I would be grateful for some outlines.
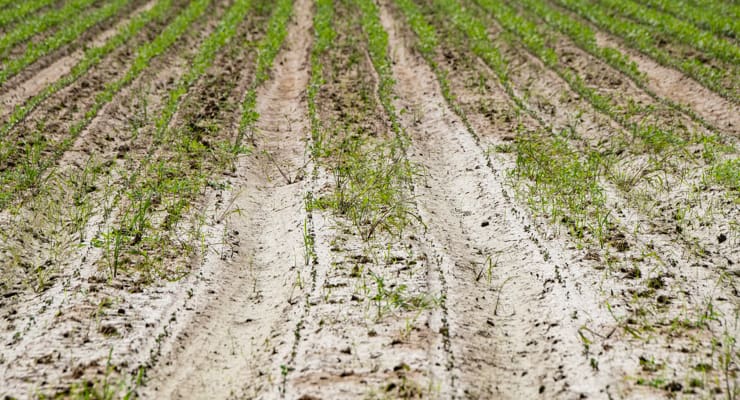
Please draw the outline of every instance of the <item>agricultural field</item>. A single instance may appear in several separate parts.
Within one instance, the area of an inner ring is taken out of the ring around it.
[[[4,399],[568,399],[740,399],[740,3],[731,0],[0,0],[0,396]]]

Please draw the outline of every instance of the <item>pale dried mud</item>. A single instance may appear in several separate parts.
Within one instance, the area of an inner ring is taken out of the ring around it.
[[[380,74],[374,68],[356,1],[335,0],[333,48],[320,58],[325,71],[315,101],[321,128],[337,143],[358,137],[375,145],[400,138],[405,145],[401,159],[413,166],[413,178],[401,191],[410,218],[402,233],[362,231],[367,221],[356,222],[324,205],[339,184],[334,155],[319,157],[308,97],[316,6],[312,0],[295,0],[286,36],[265,82],[256,89],[256,124],[240,133],[241,103],[255,80],[256,43],[264,34],[273,5],[260,0],[202,77],[189,89],[166,129],[195,131],[209,155],[242,135],[250,150],[226,166],[209,159],[191,168],[209,177],[185,211],[180,233],[167,249],[151,251],[161,258],[158,270],[112,274],[100,239],[122,223],[124,211],[135,199],[127,190],[154,165],[177,158],[176,146],[156,140],[153,124],[208,34],[214,32],[231,1],[215,1],[187,33],[103,107],[77,137],[67,134],[109,82],[121,77],[135,57],[133,49],[153,39],[186,3],[176,0],[168,17],[151,24],[73,83],[48,98],[0,139],[13,149],[0,161],[0,173],[24,164],[30,143],[50,144],[39,156],[47,162],[40,183],[17,193],[0,214],[0,396],[7,398],[68,398],[104,383],[116,394],[155,399],[562,399],[731,398],[738,394],[738,322],[740,261],[739,208],[718,188],[691,195],[692,207],[702,222],[677,224],[674,217],[691,189],[704,183],[705,165],[680,164],[660,178],[671,188],[663,193],[647,183],[627,191],[607,175],[599,180],[613,224],[602,246],[572,238],[564,223],[532,210],[513,176],[519,160],[511,150],[522,136],[571,132],[566,143],[580,153],[603,148],[626,135],[626,123],[651,123],[689,134],[715,134],[735,146],[740,128],[739,106],[601,32],[597,43],[624,51],[646,75],[645,89],[558,34],[549,39],[564,66],[623,110],[636,102],[650,111],[620,122],[602,113],[479,9],[490,38],[508,62],[510,94],[487,65],[456,35],[447,15],[428,18],[441,35],[437,49],[426,58],[417,51],[418,38],[393,0],[377,1],[381,26],[387,34],[393,93],[390,109],[379,97]],[[111,22],[88,31],[78,41],[40,60],[0,88],[1,119],[70,70],[81,57],[83,45],[99,45],[129,20],[154,4],[139,1]],[[627,170],[644,165],[650,158],[627,149],[621,165]],[[661,97],[690,108],[703,122],[660,101]],[[148,256],[136,253],[129,261],[135,266]],[[73,205],[92,204],[85,216]],[[434,8],[431,1],[417,1],[422,9]]]

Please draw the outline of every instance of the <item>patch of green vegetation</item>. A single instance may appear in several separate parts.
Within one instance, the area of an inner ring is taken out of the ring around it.
[[[318,41],[312,57],[313,73],[309,89],[309,112],[312,122],[312,154],[318,163],[328,168],[334,179],[334,186],[331,194],[315,200],[313,206],[324,209],[330,209],[349,220],[364,240],[369,240],[381,231],[400,236],[407,225],[419,217],[414,214],[410,192],[413,176],[417,173],[416,168],[405,156],[408,140],[398,120],[397,111],[392,103],[394,83],[388,54],[388,37],[380,23],[377,6],[369,1],[355,2],[361,12],[359,19],[367,40],[371,62],[379,77],[377,97],[390,123],[393,136],[387,139],[382,132],[372,132],[354,121],[364,118],[375,109],[375,99],[367,88],[358,89],[359,101],[355,112],[362,114],[330,126],[321,122],[317,110],[317,98],[319,87],[324,81],[326,63],[321,66],[320,55],[329,49],[330,42],[337,34],[328,28],[326,17],[318,20],[317,33],[322,36]],[[361,55],[358,49],[354,49],[349,60],[359,60]],[[334,59],[329,65],[336,65]]]
[[[167,12],[172,7],[172,0],[159,0],[152,8],[138,15],[120,29],[115,36],[109,38],[102,46],[88,48],[79,62],[71,69],[70,73],[58,80],[48,85],[24,104],[16,107],[0,130],[0,138],[5,136],[32,111],[40,104],[54,94],[73,83],[92,68],[97,65],[109,54],[117,48],[127,42],[137,34],[152,20],[163,20]]]
[[[590,1],[582,0],[554,0],[560,5],[578,14],[597,26],[624,39],[627,44],[653,58],[661,64],[678,69],[695,79],[711,90],[735,102],[740,102],[740,96],[737,91],[737,78],[731,70],[722,71],[704,63],[697,59],[680,59],[656,45],[654,32],[647,27],[625,18],[620,18],[615,14],[611,14],[602,8],[594,6]]]
[[[707,177],[710,182],[716,183],[724,186],[735,192],[735,194],[740,200],[740,158],[735,158],[716,164],[710,169]]]
[[[606,197],[599,183],[603,168],[599,153],[593,152],[584,156],[573,150],[564,139],[536,134],[518,136],[515,141],[516,159],[516,167],[510,174],[519,181],[524,191],[523,196],[534,210],[538,211],[553,221],[562,223],[567,226],[572,236],[579,239],[584,239],[590,233],[602,247],[608,240],[612,224],[610,213],[606,206]]]
[[[699,29],[688,22],[668,14],[662,13],[631,0],[599,0],[599,4],[621,16],[633,19],[641,23],[654,33],[667,40],[680,42],[726,62],[730,65],[738,65],[740,61],[740,49],[737,45],[726,39],[717,37],[710,33]]]
[[[658,10],[668,13],[675,17],[684,21],[690,21],[696,26],[700,28],[705,29],[717,35],[723,35],[735,38],[740,38],[740,15],[733,17],[732,13],[728,13],[727,7],[723,10],[713,9],[709,2],[701,6],[694,5],[687,1],[659,0],[644,0],[643,3]]]
[[[376,307],[376,318],[381,319],[386,313],[390,313],[396,310],[414,311],[425,310],[435,307],[439,301],[424,294],[412,294],[408,293],[408,287],[404,284],[395,285],[391,286],[387,283],[385,278],[380,275],[369,272],[375,286],[375,293],[368,297]]]
[[[163,53],[180,37],[185,33],[192,23],[202,15],[210,3],[210,0],[195,0],[180,14],[153,40],[143,45],[136,50],[136,57],[124,76],[115,81],[110,82],[105,86],[104,90],[96,95],[95,102],[88,107],[83,118],[70,126],[67,136],[59,143],[40,142],[31,146],[40,146],[39,151],[43,149],[57,156],[61,155],[74,141],[77,137],[89,124],[103,107],[111,101],[116,94],[149,67],[152,60]],[[29,178],[40,174],[55,162],[56,157],[50,157],[31,164],[31,168],[22,165],[3,172],[0,176],[3,192],[0,196],[0,208],[4,208],[8,203],[8,201],[22,191],[34,187],[35,180]],[[4,143],[1,148],[9,145]]]
[[[3,27],[13,22],[20,20],[36,11],[53,3],[55,0],[30,0],[21,2],[10,7],[4,9],[0,11],[0,27]]]
[[[105,250],[107,267],[112,277],[116,276],[120,268],[136,258],[141,269],[148,270],[161,263],[163,254],[169,254],[166,248],[171,246],[170,235],[209,180],[200,167],[209,159],[210,149],[203,145],[198,133],[187,130],[168,130],[171,118],[179,107],[182,99],[212,64],[217,53],[235,34],[238,26],[243,21],[251,7],[251,0],[237,0],[226,12],[214,32],[210,34],[200,46],[188,69],[175,88],[169,91],[165,105],[155,122],[155,144],[170,143],[175,153],[160,158],[155,155],[152,147],[138,170],[133,172],[128,179],[129,183],[123,196],[127,201],[116,227],[102,233],[99,245]],[[154,221],[153,216],[163,210],[165,215],[159,224]],[[185,252],[193,252],[193,248],[183,243]],[[207,5],[209,1],[203,1],[202,8]]]
[[[71,21],[73,16],[77,16],[86,8],[93,4],[95,0],[71,0],[65,4],[62,8],[58,9],[53,8],[46,12],[36,16],[31,20],[18,26],[14,29],[7,32],[0,38],[0,54],[4,55],[12,47],[30,38],[35,35],[52,28],[61,23],[67,23]]]
[[[326,53],[333,43],[337,34],[333,26],[332,21],[334,17],[333,0],[317,0],[316,6],[317,10],[314,19],[314,25],[315,39],[311,54],[311,74],[307,92],[308,92],[308,111],[311,124],[312,137],[311,150],[313,156],[317,158],[323,147],[323,142],[324,138],[321,118],[318,112],[317,105],[317,97],[321,87],[325,82],[323,75],[324,72],[322,60],[322,55]]]
[[[189,88],[204,74],[207,68],[211,66],[216,54],[236,32],[237,27],[246,16],[251,6],[251,0],[237,0],[229,9],[214,32],[203,42],[191,63],[189,69],[175,88],[170,91],[166,104],[156,122],[156,136],[161,139],[182,99],[187,93]]]
[[[10,77],[14,76],[35,61],[55,50],[71,42],[76,39],[84,32],[96,25],[112,17],[122,10],[129,2],[125,0],[114,0],[102,7],[85,14],[78,16],[80,10],[76,8],[69,9],[64,16],[63,20],[72,20],[73,22],[58,29],[54,34],[31,46],[28,46],[25,51],[18,57],[5,62],[0,72],[0,85],[6,82]],[[77,0],[82,2],[93,3],[89,0]],[[5,38],[10,41],[10,36],[2,36]]]
[[[351,137],[337,143],[325,144],[322,151],[331,155],[326,162],[330,168],[335,182],[331,196],[318,199],[314,206],[331,209],[350,220],[366,241],[373,237],[376,233],[384,231],[400,236],[410,219],[418,218],[411,210],[411,200],[408,194],[408,185],[414,173],[413,166],[399,153],[390,153],[386,143],[371,144],[359,137]]]

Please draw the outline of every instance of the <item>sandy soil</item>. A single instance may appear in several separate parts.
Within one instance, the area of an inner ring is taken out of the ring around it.
[[[740,210],[718,189],[691,195],[705,219],[680,225],[673,219],[689,192],[703,181],[701,167],[679,165],[664,177],[671,190],[652,195],[653,186],[637,187],[665,207],[645,207],[639,198],[604,177],[605,207],[615,219],[607,242],[601,246],[576,241],[561,224],[533,211],[512,180],[517,154],[494,150],[514,145],[517,135],[572,130],[569,145],[581,152],[624,136],[625,124],[597,111],[559,76],[490,21],[488,35],[509,62],[509,84],[526,109],[521,111],[485,62],[444,35],[448,25],[435,21],[443,37],[430,64],[416,49],[417,39],[393,0],[378,1],[381,26],[387,33],[398,132],[378,96],[380,75],[375,71],[355,2],[336,0],[334,47],[320,59],[325,69],[315,111],[334,141],[368,132],[368,142],[381,143],[401,134],[409,141],[402,157],[419,171],[400,195],[408,199],[410,221],[401,234],[386,232],[365,236],[347,216],[318,205],[338,186],[331,156],[317,159],[308,99],[316,8],[312,0],[296,0],[286,37],[267,79],[256,91],[257,122],[243,139],[252,149],[225,166],[209,158],[181,174],[203,173],[208,181],[184,210],[182,232],[170,247],[131,256],[131,270],[112,277],[100,239],[121,222],[134,197],[126,190],[154,164],[177,158],[177,146],[155,140],[153,122],[194,58],[195,50],[216,27],[231,2],[215,1],[189,31],[130,84],[123,87],[76,137],[67,134],[107,84],[123,75],[135,57],[133,49],[160,33],[171,19],[153,23],[75,82],[51,96],[0,140],[13,149],[0,159],[0,173],[27,162],[29,143],[54,143],[39,155],[46,162],[41,185],[31,185],[0,210],[0,396],[11,398],[70,397],[86,386],[153,399],[337,399],[428,398],[439,399],[730,398],[738,391],[737,341],[739,238],[736,232]],[[655,111],[629,120],[718,135],[735,145],[740,127],[739,107],[681,74],[624,47],[618,39],[600,33],[599,44],[621,49],[645,72],[650,93],[559,35],[550,39],[558,56],[591,87],[625,108],[634,101]],[[241,24],[235,37],[219,51],[211,68],[189,89],[168,127],[189,132],[205,132],[198,143],[217,155],[217,145],[239,137],[240,105],[253,82],[258,55],[252,44],[264,36],[272,5],[264,0]],[[82,54],[78,44],[44,59],[0,88],[1,118],[69,71]],[[110,24],[79,39],[89,45],[101,44],[132,17],[154,4],[141,2]],[[660,101],[665,98],[689,107],[717,131]],[[152,272],[135,269],[148,256],[161,258],[161,268]],[[646,162],[644,156],[628,154],[622,160],[625,169]],[[397,295],[395,306],[380,297],[381,285]],[[438,78],[443,72],[454,100],[445,97]],[[80,217],[78,204],[91,204],[89,215]]]

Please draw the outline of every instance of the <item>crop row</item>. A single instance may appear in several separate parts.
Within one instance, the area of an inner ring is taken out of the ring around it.
[[[626,55],[616,48],[598,45],[595,32],[589,25],[553,7],[549,3],[530,0],[523,0],[520,4],[527,10],[540,18],[555,29],[566,35],[583,50],[604,61],[615,69],[624,74],[643,90],[656,100],[686,114],[706,127],[710,126],[690,108],[666,98],[662,98],[647,87],[644,73],[640,71],[635,63]]]
[[[629,199],[636,189],[630,186],[614,190],[615,176],[610,174],[610,166],[627,170],[636,166],[661,185],[690,186],[689,193],[681,191],[682,199],[693,204],[706,193],[706,185],[693,179],[701,173],[691,175],[688,182],[674,177],[671,168],[661,163],[662,153],[672,150],[670,144],[666,150],[661,143],[665,138],[657,131],[654,138],[645,139],[639,138],[629,143],[625,153],[617,156],[609,146],[610,137],[600,137],[595,146],[587,139],[582,138],[574,131],[555,132],[543,125],[533,131],[518,131],[512,143],[498,145],[495,150],[502,153],[497,159],[502,160],[515,188],[536,214],[564,227],[578,246],[584,245],[604,263],[598,268],[606,268],[605,276],[609,277],[614,270],[630,268],[641,282],[630,283],[629,287],[638,288],[644,284],[650,297],[667,284],[662,280],[656,285],[656,278],[643,278],[642,274],[660,277],[675,270],[675,262],[660,250],[660,233],[634,220],[632,204],[624,202],[624,196]],[[476,46],[464,36],[467,31],[461,21],[476,19],[472,15],[462,18],[452,13],[440,14],[439,9],[423,13],[414,1],[394,0],[417,36],[416,47],[426,59],[439,60],[442,67],[433,62],[444,95],[447,79],[453,72],[446,70],[450,57],[455,60],[451,67],[455,74],[466,76],[460,69],[455,56],[450,56],[450,47],[466,54]],[[709,314],[701,303],[687,311],[684,304],[671,307],[640,294],[628,303],[646,314],[618,311],[613,314],[619,329],[623,329],[628,339],[661,338],[653,334],[656,327],[672,323],[671,338],[686,334],[692,337],[699,334],[710,336],[715,340],[724,335],[715,335],[713,322],[723,318],[734,319],[733,314],[723,315],[713,309]],[[509,19],[508,23],[496,20],[510,28],[513,38],[527,44],[534,54],[545,54],[546,42],[523,20],[513,21],[506,9],[496,4],[496,16]],[[679,225],[685,208],[678,208],[670,218],[676,225],[676,234],[669,234],[668,248],[683,248],[687,257],[693,260],[692,252],[702,254],[703,243],[680,231],[687,225]],[[737,159],[726,161],[720,156],[715,163],[706,160],[709,165],[708,172],[720,180],[733,176],[723,192],[738,199],[738,180],[740,176]],[[655,146],[656,157],[645,162],[645,157],[634,157],[630,152],[638,152],[643,145]],[[716,386],[731,385],[733,378],[717,374],[712,379],[717,379]],[[710,363],[736,362],[734,354],[718,360],[709,353]],[[457,101],[454,94],[444,96],[466,121],[461,107],[454,106]],[[666,292],[682,293],[686,286],[676,282]],[[446,28],[450,21],[456,30],[445,30],[443,35],[435,33],[435,26]],[[641,377],[636,383],[663,387],[658,379],[651,383]],[[513,71],[512,84],[519,86],[524,85]],[[674,147],[687,150],[691,143],[681,142]],[[465,111],[477,113],[475,104],[468,104]],[[692,387],[704,387],[705,381],[696,380]],[[625,253],[638,257],[620,262]],[[722,271],[715,271],[719,281],[724,280]],[[700,165],[691,160],[688,165],[692,169]],[[636,238],[636,241],[621,241],[620,237]],[[479,69],[473,62],[464,68]],[[716,212],[724,215],[726,211],[718,207]],[[645,228],[649,231],[647,241],[643,235]],[[507,32],[500,32],[498,36],[508,36]],[[455,77],[458,83],[466,78]],[[702,223],[713,223],[703,218]]]
[[[644,3],[656,9],[669,13],[675,17],[692,22],[698,27],[708,30],[718,35],[722,35],[738,39],[740,39],[740,15],[728,15],[726,9],[722,10],[714,10],[706,4],[702,6],[689,4],[690,2],[682,0],[677,1],[665,0],[644,0]]]
[[[537,183],[532,187],[540,191],[549,187],[554,190],[540,194],[531,193],[530,199],[539,199],[541,205],[550,204],[567,211],[577,226],[592,221],[595,228],[590,230],[605,232],[604,227],[612,225],[608,220],[608,211],[597,205],[605,203],[602,192],[595,183],[610,169],[610,165],[620,165],[609,157],[604,157],[609,151],[585,148],[576,142],[576,152],[560,138],[547,135],[524,136],[517,142],[521,174]],[[531,51],[562,76],[576,92],[581,93],[595,108],[620,121],[627,127],[633,140],[615,139],[618,146],[628,144],[630,151],[647,152],[658,166],[667,155],[684,157],[683,148],[697,140],[705,146],[705,170],[708,176],[718,183],[723,183],[716,177],[726,175],[719,172],[729,169],[722,153],[735,151],[719,143],[715,137],[691,137],[683,139],[654,125],[636,124],[629,121],[629,114],[624,114],[625,110],[614,105],[610,98],[599,94],[587,86],[575,72],[560,66],[555,53],[550,49],[534,24],[523,19],[505,5],[489,1],[480,1],[488,13],[495,8],[495,16]],[[455,2],[435,1],[435,16],[441,13],[453,16],[449,19],[469,40],[469,48],[494,70],[505,87],[509,83],[506,71],[508,62],[503,57],[491,59],[482,49],[494,46],[485,33],[479,36],[473,26],[485,27],[487,23],[470,14],[465,15],[466,11]],[[421,36],[422,49],[431,47],[429,27],[421,27],[418,17],[409,19],[411,27]],[[581,189],[573,188],[563,190],[562,185],[573,181],[566,176],[579,176],[585,174],[580,181],[589,186]],[[446,89],[445,71],[440,71],[438,75],[444,93]],[[534,175],[527,165],[548,166],[539,169],[539,175]],[[399,0],[399,4],[406,14],[416,12]],[[606,176],[619,182],[620,176],[614,171]],[[545,213],[558,216],[563,212],[551,208]],[[530,113],[542,123],[541,119],[524,105],[522,109]],[[523,104],[523,100],[512,96],[512,100],[519,105]],[[579,194],[580,199],[565,198],[571,194]],[[725,182],[726,187],[732,191],[733,184]],[[431,50],[423,50],[421,54],[427,53],[431,55]],[[449,102],[455,96],[446,95]],[[507,88],[506,92],[512,95],[512,90]],[[505,31],[502,37],[509,37]],[[579,157],[578,152],[585,152]]]
[[[9,24],[22,19],[37,10],[47,6],[53,3],[53,0],[31,0],[15,4],[8,8],[0,10],[0,28],[4,27]]]
[[[500,0],[477,0],[483,9],[497,19],[505,29],[515,34],[524,45],[528,49],[545,63],[545,65],[553,69],[570,85],[573,90],[586,98],[595,109],[609,116],[632,132],[633,136],[638,137],[644,136],[647,130],[653,132],[661,129],[655,126],[645,126],[636,124],[630,121],[628,111],[618,108],[610,98],[601,94],[596,90],[587,85],[577,73],[561,64],[554,49],[548,45],[546,37],[538,32],[539,26],[532,21],[525,18]]]
[[[416,168],[407,158],[407,149],[410,144],[406,133],[400,123],[398,112],[393,104],[395,84],[389,54],[388,34],[382,26],[377,5],[371,0],[356,0],[352,3],[361,11],[360,24],[364,33],[371,64],[377,75],[377,85],[375,93],[391,129],[392,137],[377,143],[366,138],[361,137],[349,146],[351,150],[347,152],[350,168],[338,173],[344,174],[348,185],[339,193],[343,214],[350,218],[360,234],[365,240],[369,240],[377,233],[384,231],[399,235],[413,219],[414,213],[409,196]]]
[[[568,229],[576,238],[583,239],[586,231],[594,232],[595,239],[602,243],[608,239],[608,227],[613,225],[608,211],[604,206],[606,200],[597,180],[600,167],[589,157],[585,157],[570,148],[557,138],[551,138],[545,133],[520,136],[517,155],[518,167],[515,172],[521,177],[533,182],[527,200],[532,207],[556,220],[568,221]],[[488,37],[487,24],[473,13],[471,9],[463,7],[457,0],[434,0],[434,16],[450,15],[455,30],[469,39],[469,49],[493,70],[509,97],[517,107],[538,121],[543,127],[547,127],[545,121],[531,109],[523,97],[517,94],[508,74],[508,60],[498,51],[497,47]],[[412,28],[419,35],[424,35],[419,41],[426,44],[420,49],[427,58],[433,58],[432,44],[436,41],[433,27],[421,19],[420,10],[408,0],[396,0],[397,4],[408,17]],[[444,96],[452,108],[466,124],[470,133],[477,139],[477,135],[467,122],[467,118],[451,92],[447,80],[448,71],[434,67]],[[570,185],[570,177],[578,177],[578,184]],[[490,49],[496,49],[496,56],[492,58]],[[537,38],[532,36],[531,43],[538,43]],[[570,186],[567,190],[563,190],[564,183]],[[456,43],[464,43],[465,40],[456,39]],[[544,48],[544,43],[539,43],[540,48]],[[444,23],[437,19],[436,23]]]
[[[40,42],[27,47],[25,51],[19,56],[5,62],[3,68],[0,72],[0,85],[4,84],[8,79],[22,71],[28,66],[42,57],[63,46],[70,43],[76,39],[84,32],[96,25],[114,16],[126,6],[130,2],[123,0],[113,0],[113,1],[98,9],[92,11],[76,18],[71,24],[63,26],[52,35],[44,39]]]
[[[45,142],[35,145],[28,145],[21,151],[27,154],[27,159],[19,165],[8,171],[4,171],[0,176],[0,180],[3,184],[4,192],[0,194],[0,207],[5,207],[11,199],[22,191],[38,184],[47,168],[54,165],[57,157],[67,150],[77,137],[88,125],[105,105],[109,103],[122,88],[129,84],[145,70],[153,59],[166,51],[177,39],[183,35],[196,19],[204,13],[210,1],[206,0],[193,0],[185,10],[181,13],[153,40],[136,49],[136,56],[132,64],[122,77],[114,81],[107,83],[102,91],[96,95],[95,101],[87,110],[82,119],[76,122],[69,128],[67,136],[59,143],[52,144]],[[41,152],[50,152],[55,156],[45,159],[40,159]],[[11,148],[5,143],[4,148]]]
[[[163,204],[173,213],[182,211],[184,204],[180,202],[167,203],[173,192],[180,196],[193,195],[196,191],[191,178],[181,164],[183,156],[180,152],[175,152],[175,158],[168,150],[181,149],[181,143],[186,138],[178,138],[176,131],[169,129],[171,119],[178,109],[183,98],[213,62],[216,54],[221,48],[236,32],[237,23],[245,16],[251,5],[251,0],[242,0],[234,3],[226,13],[214,32],[209,35],[201,44],[187,70],[174,88],[170,89],[164,100],[164,106],[154,121],[154,131],[144,157],[133,170],[127,171],[124,186],[116,192],[114,196],[116,203],[123,202],[120,217],[108,231],[102,233],[97,245],[103,248],[106,254],[106,260],[111,276],[117,275],[123,257],[128,253],[145,254],[145,260],[140,264],[148,266],[150,262],[146,247],[162,243],[162,237],[153,234],[152,214],[157,211],[156,207]],[[203,14],[210,4],[211,0],[194,0],[186,11],[194,10],[193,20]],[[191,148],[193,155],[204,155],[196,148]],[[168,158],[160,159],[160,154],[168,154]],[[169,147],[159,150],[164,143],[168,143]]]
[[[226,142],[217,143],[213,149],[202,144],[201,133],[192,132],[185,127],[170,127],[170,121],[186,95],[212,64],[216,56],[235,34],[252,6],[251,0],[238,0],[228,10],[216,29],[201,45],[189,69],[184,75],[177,86],[169,92],[165,107],[155,121],[155,140],[146,157],[140,164],[138,171],[130,175],[125,192],[119,195],[128,202],[115,228],[104,234],[102,244],[108,254],[123,255],[145,255],[141,265],[157,270],[158,262],[171,253],[173,246],[177,244],[193,251],[192,242],[184,243],[178,238],[178,233],[183,227],[181,222],[211,180],[210,176],[215,170],[217,174],[231,164],[224,161],[243,151],[241,147],[237,151]],[[285,27],[292,11],[292,0],[280,0],[275,6],[265,35],[256,46],[256,53],[264,56],[256,62],[262,64],[263,76],[260,80],[254,79],[253,85],[263,83],[285,36]],[[114,276],[120,265],[120,259],[108,257],[108,266]],[[198,223],[193,224],[192,238],[197,242]],[[254,114],[254,109],[244,109],[244,113]],[[159,149],[164,143],[170,143],[171,147]]]
[[[152,8],[135,17],[125,25],[121,27],[117,33],[100,46],[88,48],[80,61],[75,64],[67,75],[43,88],[40,92],[21,105],[17,106],[6,122],[0,129],[0,138],[5,137],[15,126],[26,118],[31,111],[48,98],[76,81],[92,68],[100,63],[105,57],[137,35],[149,22],[155,20],[162,21],[172,6],[172,0],[159,0]]]
[[[704,31],[685,21],[655,10],[630,0],[599,0],[599,4],[618,15],[628,17],[640,22],[656,35],[660,35],[668,40],[676,40],[724,61],[732,65],[740,64],[740,49],[733,43],[723,38],[719,38],[710,33]]]
[[[650,108],[638,112],[645,115],[637,122],[633,121],[633,110],[619,105],[611,95],[604,95],[586,84],[577,72],[561,65],[555,52],[546,45],[545,33],[538,32],[540,26],[518,14],[497,0],[478,0],[485,10],[495,17],[504,28],[512,32],[524,45],[564,79],[574,91],[588,100],[595,109],[611,117],[626,129],[628,136],[624,139],[610,138],[611,144],[616,149],[625,147],[632,156],[643,154],[647,155],[651,165],[650,171],[664,173],[671,171],[672,178],[682,182],[689,171],[679,165],[694,164],[692,171],[704,171],[705,176],[711,176],[716,168],[715,164],[723,165],[724,153],[736,154],[736,150],[728,144],[722,144],[722,138],[712,135],[705,135],[683,129],[665,127],[666,123],[644,122],[645,117],[651,113]],[[611,151],[595,149],[585,149],[589,160],[596,160],[600,163],[593,169],[605,171],[607,176],[620,187],[627,198],[632,197],[632,186],[648,182],[654,178],[646,171],[637,181],[622,174],[620,163],[612,157],[604,157],[600,155]],[[690,146],[701,145],[705,148],[697,157],[685,150]]]
[[[653,31],[642,25],[610,14],[601,8],[596,6],[585,0],[553,0],[558,4],[574,12],[603,29],[624,39],[627,44],[651,57],[663,65],[676,68],[695,79],[706,87],[735,102],[740,102],[740,94],[736,91],[737,78],[731,68],[727,70],[716,69],[697,59],[684,59],[678,58],[667,51],[658,47],[654,39]]]
[[[314,157],[318,156],[319,150],[322,146],[322,131],[321,118],[318,112],[317,97],[321,87],[324,83],[324,70],[322,62],[322,56],[331,46],[336,34],[332,26],[332,22],[334,15],[333,0],[317,0],[316,7],[316,13],[314,17],[314,29],[315,39],[310,58],[311,66],[311,74],[307,90],[307,95],[308,111],[311,127],[311,134],[312,138],[311,147],[311,152]]]
[[[257,96],[257,89],[266,82],[269,77],[269,72],[272,66],[274,60],[287,34],[287,30],[286,26],[292,13],[292,1],[280,0],[278,3],[273,16],[268,23],[268,29],[266,34],[258,46],[258,50],[254,78],[241,103],[242,113],[239,123],[238,131],[234,143],[233,149],[238,152],[242,145],[242,141],[246,133],[252,134],[254,124],[259,120],[259,114],[255,111]]]
[[[0,39],[0,54],[5,54],[11,47],[28,39],[40,33],[42,33],[62,23],[69,23],[86,8],[93,4],[95,0],[72,0],[60,9],[54,9],[36,16],[21,24],[14,29],[4,34]]]

